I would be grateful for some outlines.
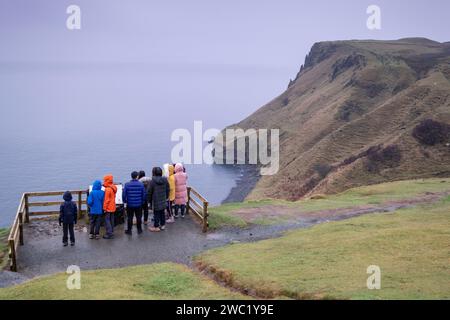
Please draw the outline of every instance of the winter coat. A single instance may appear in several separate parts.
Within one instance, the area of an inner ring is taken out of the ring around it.
[[[169,184],[166,177],[154,176],[151,181],[148,193],[148,200],[153,211],[165,210],[167,205],[167,199],[169,198],[170,190]]]
[[[77,222],[77,206],[72,200],[72,194],[68,191],[66,191],[63,196],[64,201],[65,202],[61,204],[60,208],[59,223],[70,224],[74,223],[75,225]]]
[[[89,194],[88,198],[87,203],[89,206],[90,210],[90,214],[97,215],[99,215],[103,213],[103,204],[105,196],[105,192],[102,189],[102,185],[100,180],[96,180],[93,184],[93,186],[92,190]]]
[[[172,201],[176,200],[175,199],[175,180],[174,171],[174,167],[173,165],[169,165],[168,167],[169,175],[168,180],[170,188],[169,200]]]
[[[149,188],[150,184],[150,183],[152,179],[149,177],[145,176],[139,179],[139,181],[143,183],[146,191],[147,193]]]
[[[178,205],[185,205],[187,201],[187,175],[184,171],[183,169],[183,165],[179,163],[177,163],[175,167],[175,204]]]
[[[122,199],[123,197],[123,202],[126,203],[129,208],[138,208],[142,206],[145,202],[146,200],[146,193],[145,188],[143,183],[137,180],[131,180],[130,182],[126,183],[123,192]]]
[[[116,198],[117,188],[114,184],[112,175],[106,175],[104,178],[104,182],[103,186],[105,187],[105,194],[104,198],[103,209],[105,212],[114,213],[116,210]]]

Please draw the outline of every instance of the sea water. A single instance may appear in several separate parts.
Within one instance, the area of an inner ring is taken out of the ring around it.
[[[12,221],[22,193],[32,191],[55,191],[71,189],[84,189],[96,179],[101,179],[105,174],[112,173],[117,182],[128,182],[131,170],[145,170],[149,176],[152,168],[170,162],[171,152],[176,142],[171,141],[171,132],[179,127],[192,131],[194,120],[203,121],[203,127],[221,129],[242,119],[281,92],[285,88],[286,70],[266,69],[224,66],[132,64],[122,63],[71,64],[65,63],[2,63],[0,67],[0,109],[0,227],[8,226]],[[214,205],[221,202],[235,184],[238,172],[224,166],[203,165],[186,165],[190,183]]]

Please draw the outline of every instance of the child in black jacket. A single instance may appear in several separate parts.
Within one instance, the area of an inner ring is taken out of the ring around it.
[[[170,194],[170,187],[168,182],[166,178],[162,176],[162,169],[159,167],[154,167],[152,171],[153,176],[149,186],[148,195],[148,200],[154,214],[154,226],[148,229],[152,232],[158,232],[165,229],[165,212],[167,204],[168,199]]]
[[[77,222],[77,208],[76,204],[72,200],[72,194],[68,191],[66,191],[63,196],[64,201],[65,202],[61,204],[60,208],[59,225],[63,224],[63,245],[66,246],[68,245],[68,233],[70,233],[70,238],[71,246],[74,246],[75,244],[74,226]]]

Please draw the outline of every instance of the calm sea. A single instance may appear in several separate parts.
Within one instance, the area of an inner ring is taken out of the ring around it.
[[[285,87],[289,74],[288,70],[248,67],[225,66],[128,64],[115,63],[71,64],[15,63],[11,64],[0,64],[0,104],[1,108],[0,129],[0,227],[8,226],[13,219],[21,194],[27,191],[44,191],[86,188],[94,179],[102,178],[104,174],[112,173],[118,182],[127,182],[132,170],[144,170],[150,175],[151,168],[170,161],[171,150],[176,143],[170,140],[173,129],[184,128],[193,132],[193,121],[202,120],[204,128],[221,128],[237,122],[280,93]],[[204,165],[188,165],[189,182],[213,204],[219,204],[235,184],[238,173],[230,168]]]

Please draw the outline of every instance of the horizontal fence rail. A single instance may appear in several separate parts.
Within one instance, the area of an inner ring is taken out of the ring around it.
[[[65,191],[52,191],[48,192],[35,192],[25,193],[26,209],[26,217],[35,216],[40,216],[59,215],[59,206],[62,202],[62,197]],[[74,203],[77,203],[79,217],[82,217],[87,211],[86,201],[87,194],[87,190],[76,190],[74,191],[70,191],[72,194]],[[38,198],[41,197],[51,197],[53,198],[58,197],[57,199],[42,201],[30,202],[30,198]],[[31,211],[30,208],[45,208],[48,207],[58,207],[54,210],[41,210]],[[83,210],[83,205],[86,207]]]
[[[202,232],[206,233],[208,229],[208,201],[193,188],[191,187],[187,187],[188,193],[187,212],[191,211],[195,213],[196,217],[198,217],[202,223]]]
[[[62,197],[66,191],[51,191],[49,192],[29,192],[22,195],[20,201],[8,238],[9,254],[9,266],[11,271],[17,272],[18,267],[17,264],[18,250],[19,246],[24,245],[24,233],[23,229],[24,223],[30,223],[30,217],[59,215],[59,210],[45,210],[32,211],[31,208],[39,208],[58,207],[63,202]],[[188,193],[187,212],[192,211],[201,222],[203,232],[207,232],[208,228],[208,201],[193,188],[187,187]],[[73,197],[73,201],[77,203],[78,213],[80,219],[88,212],[87,203],[87,190],[75,190],[71,192]],[[40,201],[30,201],[36,198],[41,198]],[[56,199],[48,200],[49,196]],[[46,198],[44,201],[42,197]]]
[[[63,201],[61,198],[66,191],[53,191],[49,192],[29,192],[22,195],[8,238],[9,254],[9,266],[11,271],[17,272],[17,264],[18,246],[24,244],[24,236],[23,227],[24,223],[29,223],[30,217],[37,216],[44,216],[59,215],[59,210],[37,211],[31,211],[30,208],[42,208],[59,206]],[[87,211],[86,199],[87,191],[81,190],[70,191],[73,196],[73,200],[77,205],[79,218],[81,218]],[[41,197],[55,197],[59,195],[59,200],[52,200],[36,202],[30,202],[30,199]],[[83,204],[86,207],[83,209]]]

